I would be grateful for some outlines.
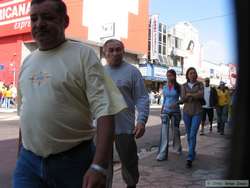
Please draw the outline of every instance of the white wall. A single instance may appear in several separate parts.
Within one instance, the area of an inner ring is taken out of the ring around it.
[[[100,38],[102,37],[102,31],[101,29],[104,24],[111,23],[115,23],[115,34],[114,38],[120,39],[121,38],[127,38],[128,36],[128,18],[129,12],[138,15],[139,7],[139,0],[84,0],[83,7],[83,20],[82,24],[88,27],[88,40],[94,41],[97,42],[101,42]]]
[[[197,29],[193,27],[191,23],[185,22],[180,22],[170,29],[169,33],[174,36],[179,38],[182,39],[181,45],[181,49],[176,49],[177,55],[184,57],[184,72],[190,67],[195,67],[196,69],[200,69],[201,63],[201,45],[199,39],[199,33]],[[187,50],[189,43],[192,40],[194,43],[194,47],[192,51]],[[174,45],[175,44],[171,44],[171,46],[168,50],[169,53]]]

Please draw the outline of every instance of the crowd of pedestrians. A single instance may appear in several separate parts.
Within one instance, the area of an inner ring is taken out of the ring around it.
[[[80,42],[65,38],[65,30],[69,24],[66,4],[61,0],[32,0],[30,9],[31,27],[32,35],[39,48],[32,53],[23,61],[18,82],[18,112],[20,117],[19,151],[12,183],[13,188],[97,188],[112,187],[112,152],[114,143],[121,160],[122,170],[122,177],[128,188],[135,188],[139,180],[140,175],[138,167],[137,145],[135,139],[139,139],[144,135],[149,113],[150,100],[144,84],[143,78],[139,70],[124,60],[125,48],[121,41],[114,39],[106,41],[103,47],[103,54],[108,64],[104,68],[93,50]],[[224,134],[224,128],[227,118],[229,99],[227,89],[222,82],[216,92],[217,99],[210,99],[212,89],[206,88],[210,85],[205,83],[205,90],[203,83],[199,81],[195,68],[189,68],[186,73],[187,82],[181,86],[176,79],[176,74],[174,70],[168,70],[167,75],[168,81],[160,93],[162,97],[157,97],[157,103],[163,100],[161,112],[162,124],[159,152],[157,156],[158,161],[168,160],[169,130],[173,130],[173,148],[182,155],[182,149],[179,126],[182,118],[180,105],[184,105],[183,110],[183,118],[187,134],[188,152],[186,167],[191,168],[196,156],[196,139],[200,124],[205,125],[205,117],[207,113],[212,123],[211,108],[216,107],[218,116],[218,130]],[[9,92],[12,86],[7,88],[2,97],[7,105],[14,94]],[[93,120],[97,121],[95,127],[93,124]],[[138,111],[137,116],[134,110]]]
[[[221,81],[218,87],[211,87],[209,78],[204,79],[204,84],[198,80],[198,75],[196,69],[190,66],[186,73],[186,78],[187,82],[181,85],[176,81],[176,72],[173,70],[167,70],[167,81],[163,88],[163,102],[161,111],[162,129],[161,127],[159,150],[158,154],[156,158],[159,161],[168,160],[168,147],[171,139],[175,150],[180,154],[182,154],[182,148],[180,140],[180,132],[179,128],[181,119],[183,119],[186,131],[188,147],[188,153],[186,167],[191,168],[196,156],[196,146],[197,134],[200,128],[200,135],[205,135],[204,129],[208,116],[209,127],[209,131],[213,132],[214,114],[216,110],[217,132],[224,136],[224,131],[225,125],[230,123],[228,117],[229,113],[229,109],[232,109],[233,99],[235,98],[233,89],[230,91],[226,86],[225,82]],[[181,114],[180,105],[184,105]],[[169,130],[171,130],[171,136],[170,138]],[[232,110],[230,110],[231,114]]]
[[[12,108],[10,107],[15,107],[16,105],[16,101],[17,91],[16,87],[12,84],[10,84],[8,85],[3,82],[0,81],[0,107],[7,109]]]

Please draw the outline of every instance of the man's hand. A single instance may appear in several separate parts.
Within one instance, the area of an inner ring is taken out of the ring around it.
[[[133,134],[134,134],[136,139],[137,139],[143,136],[145,132],[145,125],[141,123],[137,123],[137,124],[133,132]]]
[[[99,172],[95,172],[91,170],[88,170],[85,175],[84,178],[83,184],[83,188],[105,188],[106,186],[106,177],[100,173]]]

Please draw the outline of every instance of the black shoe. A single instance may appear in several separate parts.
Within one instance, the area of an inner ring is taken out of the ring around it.
[[[136,184],[135,186],[127,186],[127,188],[136,188]]]
[[[187,168],[192,168],[192,161],[191,160],[187,160],[186,167]]]
[[[221,130],[220,135],[224,135],[224,131],[222,131]]]
[[[210,128],[210,132],[212,132],[212,125]]]

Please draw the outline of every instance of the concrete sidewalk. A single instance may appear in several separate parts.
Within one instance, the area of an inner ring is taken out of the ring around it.
[[[12,113],[17,112],[17,109],[15,108],[7,108],[9,109],[4,108],[0,108],[0,113]]]
[[[141,159],[139,163],[140,173],[141,177],[138,186],[140,188],[198,188],[205,187],[205,181],[208,180],[223,179],[223,177],[226,172],[227,162],[226,158],[228,154],[230,147],[230,129],[226,127],[225,134],[223,136],[216,132],[216,126],[211,134],[206,128],[206,135],[202,136],[198,135],[197,138],[197,159],[193,163],[192,169],[186,169],[185,167],[187,152],[187,147],[186,136],[182,136],[183,155],[179,156],[170,149],[168,161],[159,162],[155,160],[156,156],[156,151],[150,153],[142,159]],[[121,175],[120,168],[116,168],[114,173],[113,184],[113,188],[122,188],[126,187],[122,179]]]

